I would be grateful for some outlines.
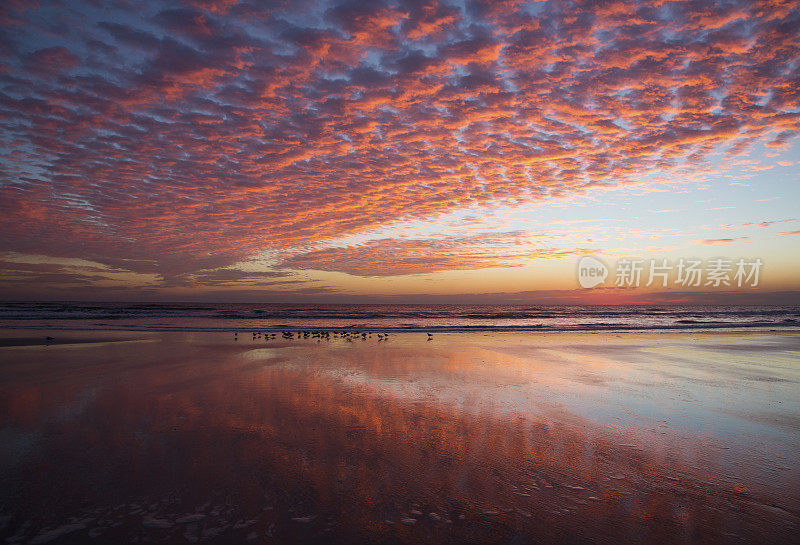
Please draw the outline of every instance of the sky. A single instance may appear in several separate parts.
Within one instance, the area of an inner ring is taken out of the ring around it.
[[[800,7],[794,0],[629,2],[409,1],[390,2],[189,0],[175,2],[7,0],[0,5],[0,299],[153,301],[673,303],[677,302],[800,303]],[[578,285],[578,259],[591,254],[609,267],[607,282],[589,290]],[[698,287],[679,283],[677,263],[697,259],[706,275]],[[619,280],[620,259],[645,264],[641,286]],[[671,266],[667,283],[645,286],[650,260]],[[760,260],[758,281],[737,285],[735,274],[739,260],[751,269]],[[730,266],[725,284],[705,281],[716,259]]]

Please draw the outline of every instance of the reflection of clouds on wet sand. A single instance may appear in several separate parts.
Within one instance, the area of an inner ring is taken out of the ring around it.
[[[38,439],[4,469],[3,495],[18,500],[2,509],[11,518],[0,536],[45,541],[91,535],[109,541],[141,540],[180,542],[196,539],[223,542],[274,538],[281,542],[507,542],[511,540],[565,541],[724,542],[734,535],[750,541],[788,542],[796,529],[798,503],[791,501],[792,481],[766,483],[786,496],[765,497],[719,450],[735,446],[735,438],[676,430],[671,423],[648,435],[649,417],[618,419],[583,415],[584,406],[603,405],[610,416],[619,400],[604,400],[596,389],[617,397],[643,380],[644,371],[615,360],[612,349],[583,361],[557,337],[504,335],[475,341],[455,335],[428,344],[402,335],[387,345],[246,344],[233,346],[214,336],[165,334],[133,351],[110,352],[109,347],[59,353],[39,348],[0,354],[5,364],[0,393],[3,434],[21,438],[34,433]],[[774,478],[794,474],[772,462]]]

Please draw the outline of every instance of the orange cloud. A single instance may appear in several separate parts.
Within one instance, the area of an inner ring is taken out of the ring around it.
[[[364,260],[396,251],[397,262],[381,261],[393,273],[514,265],[515,253],[474,254],[447,245],[439,262],[424,255],[426,243],[393,241],[336,250],[319,250],[324,242],[402,220],[423,220],[467,206],[518,205],[582,193],[589,188],[638,184],[643,173],[658,172],[666,178],[681,167],[706,168],[709,155],[724,149],[738,155],[758,144],[784,148],[800,134],[800,101],[793,69],[799,60],[797,6],[791,2],[734,2],[723,6],[701,2],[542,2],[532,9],[510,2],[451,4],[437,1],[280,3],[263,10],[248,2],[188,0],[178,8],[155,2],[115,5],[102,12],[78,1],[66,8],[8,5],[0,14],[15,23],[0,44],[0,123],[4,153],[0,159],[0,250],[89,259],[178,280],[203,270],[224,268],[262,252],[317,248],[288,260],[298,267],[325,267],[325,258],[356,274],[380,274]],[[70,33],[53,34],[54,27],[73,29]]]

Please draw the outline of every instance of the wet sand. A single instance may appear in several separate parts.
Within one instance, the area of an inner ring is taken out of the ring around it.
[[[482,334],[394,334],[386,341],[251,339],[250,334],[198,333],[40,332],[0,331],[13,345],[0,348],[0,538],[9,543],[624,543],[795,543],[800,522],[800,334],[762,332]],[[52,335],[52,345],[31,342]]]

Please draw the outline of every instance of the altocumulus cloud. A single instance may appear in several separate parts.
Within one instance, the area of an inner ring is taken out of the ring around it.
[[[4,2],[0,12],[0,224],[3,251],[84,259],[143,273],[175,277],[232,265],[259,252],[297,249],[400,219],[423,219],[460,207],[529,202],[581,192],[592,186],[627,183],[643,173],[674,169],[689,160],[700,165],[713,152],[740,153],[758,143],[783,149],[800,131],[799,12],[795,1],[538,2],[532,5],[514,2],[268,2],[195,0],[176,5],[158,3]],[[388,248],[401,252],[403,260],[388,269],[399,273],[503,264],[515,257],[471,255],[456,248],[437,260],[425,256],[426,243],[376,241],[363,247],[293,255],[286,265],[372,274],[376,269],[363,264]],[[201,283],[230,283],[233,273],[197,273]]]

